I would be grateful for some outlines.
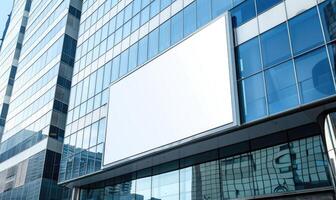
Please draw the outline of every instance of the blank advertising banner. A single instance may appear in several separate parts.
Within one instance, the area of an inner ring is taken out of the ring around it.
[[[143,66],[114,84],[110,86],[110,92],[108,114],[108,121],[104,157],[104,165],[128,160],[165,147],[182,143],[186,138],[191,139],[196,135],[215,128],[236,123],[232,97],[233,92],[231,78],[229,53],[230,45],[227,38],[227,23],[225,15],[182,42]]]

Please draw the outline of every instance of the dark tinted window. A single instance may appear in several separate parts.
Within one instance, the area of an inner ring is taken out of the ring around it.
[[[259,14],[269,9],[279,3],[283,1],[281,0],[256,0],[257,10],[258,14]]]
[[[336,39],[336,17],[335,19],[336,13],[336,0],[329,0],[322,4],[320,4],[320,8],[319,6],[321,18],[325,33],[326,39],[328,41]]]
[[[246,1],[242,3],[231,11],[232,21],[234,27],[238,27],[239,26],[256,16],[255,5],[253,0],[246,0]]]

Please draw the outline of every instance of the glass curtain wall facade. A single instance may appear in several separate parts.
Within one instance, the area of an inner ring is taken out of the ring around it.
[[[138,0],[128,1],[108,0],[104,1],[84,0],[80,25],[65,135],[59,178],[59,183],[64,184],[101,170],[106,129],[107,103],[109,99],[108,87],[171,48],[211,22],[227,10],[231,16],[234,35],[234,46],[241,120],[242,125],[254,122],[330,98],[335,96],[335,30],[336,0],[319,1],[275,0]],[[328,163],[321,136],[317,135],[257,149],[252,149],[251,144],[239,154],[228,155],[220,150],[215,151],[215,156],[209,161],[187,166],[180,160],[162,168],[158,166],[129,175],[100,183],[101,187],[91,185],[81,190],[80,199],[223,199],[252,198],[317,188],[330,187],[332,183]]]
[[[13,16],[9,25],[9,21],[8,20],[4,34],[3,38],[8,31],[6,39],[1,43],[0,62],[0,100],[0,140],[1,140],[5,125],[6,118],[8,113],[9,104],[12,93],[15,76],[20,55],[26,27],[27,24],[28,14],[30,10],[31,2],[30,0],[28,1],[22,0],[20,1],[15,1],[13,5],[12,14]]]
[[[108,200],[124,199],[141,200],[150,199],[179,200],[223,199],[232,199],[260,197],[280,193],[298,191],[318,187],[331,186],[331,178],[325,150],[320,136],[313,136],[306,138],[292,141],[273,146],[222,158],[221,157],[228,153],[227,149],[222,149],[192,158],[199,161],[205,158],[214,160],[190,166],[185,166],[188,162],[189,158],[155,167],[133,174],[106,181],[96,185],[103,185],[99,187],[93,185],[81,190],[80,199],[91,200],[95,199]],[[250,149],[245,146],[242,151],[247,151]]]
[[[229,1],[207,0],[189,1],[177,0],[173,1],[169,0],[139,0],[129,1],[126,6],[125,1],[110,0],[101,2],[86,0],[83,4],[83,9],[79,34],[71,93],[60,173],[60,182],[73,179],[96,171],[100,169],[105,136],[108,95],[108,86],[149,61],[184,39],[235,5],[239,4],[241,0]]]
[[[274,3],[278,3],[282,1],[256,1],[256,5],[252,0],[249,0],[232,10],[234,26],[241,29],[252,24],[256,16],[259,16],[258,27],[251,27],[257,31],[256,36],[241,43],[236,46],[236,60],[240,98],[241,114],[243,122],[248,122],[273,115],[335,95],[335,77],[334,73],[335,63],[335,29],[331,27],[335,26],[334,14],[335,16],[335,1],[326,1],[316,6],[307,6],[305,11],[294,15],[291,7],[291,1],[286,1],[287,8],[286,12],[276,12],[280,18],[284,15],[282,21],[274,23],[275,27],[269,28],[262,24],[266,5],[269,7]],[[280,4],[273,9],[275,10],[282,6]],[[241,6],[247,11],[242,13]]]
[[[22,0],[14,2],[23,5],[21,11],[26,18],[23,19],[25,27],[14,25],[18,30],[8,33],[1,52],[2,54],[6,53],[5,42],[13,36],[24,37],[19,46],[19,59],[15,60],[17,67],[13,79],[11,70],[7,73],[10,77],[12,94],[7,109],[8,113],[5,123],[5,127],[0,146],[0,199],[57,199],[68,198],[69,194],[67,190],[57,185],[58,175],[61,156],[61,148],[64,136],[65,123],[67,112],[78,32],[81,9],[81,0],[57,0],[53,1],[43,0]],[[11,23],[15,23],[16,14],[14,9]],[[0,98],[8,100],[8,98],[2,93]],[[1,71],[8,65],[1,64]],[[6,83],[1,82],[1,87]]]

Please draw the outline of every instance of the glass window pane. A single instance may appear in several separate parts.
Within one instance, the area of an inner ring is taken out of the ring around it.
[[[323,43],[323,37],[321,27],[316,8],[312,8],[312,9],[290,20],[289,21],[290,33],[292,45],[293,47],[294,55],[296,55],[313,48]]]
[[[122,26],[124,21],[124,10],[123,10],[117,14],[116,19],[116,28],[118,28]]]
[[[165,9],[166,7],[170,5],[172,0],[161,0],[161,10]]]
[[[105,137],[106,123],[106,118],[105,118],[99,121],[98,139],[98,143],[96,144],[99,144],[103,142],[104,142]]]
[[[132,15],[132,3],[130,3],[125,9],[125,14],[124,19],[125,17],[124,21],[129,21],[127,20],[131,19]]]
[[[146,36],[139,41],[138,56],[138,64],[140,65],[144,64],[147,60],[147,56],[148,56],[147,52],[148,42],[148,37]]]
[[[291,54],[289,42],[288,32],[286,24],[285,23],[281,25],[280,25],[261,35],[260,39],[261,41],[261,47],[264,65],[264,67],[266,66],[270,66],[276,64],[289,58]]]
[[[159,41],[159,51],[161,52],[167,49],[168,47],[169,49],[170,43],[170,20],[167,21],[160,26],[159,35],[160,36]]]
[[[149,34],[148,39],[148,58],[150,59],[154,57],[154,56],[158,54],[159,44],[159,32],[158,28],[156,29]]]
[[[142,0],[142,8],[143,8],[149,4],[151,0]]]
[[[125,38],[129,36],[131,32],[131,21],[128,21],[125,25],[124,23],[123,30],[123,38]]]
[[[94,95],[95,91],[96,75],[97,73],[95,72],[91,74],[90,77],[89,89],[88,98],[90,98]]]
[[[258,38],[255,38],[243,44],[238,47],[236,52],[237,54],[237,59],[238,75],[240,78],[248,76],[257,72],[261,70],[261,65],[260,50]]]
[[[139,12],[141,8],[141,0],[134,0],[133,5],[133,13],[135,14]]]
[[[90,135],[90,127],[86,127],[84,130],[83,141],[83,149],[87,149],[89,147]]]
[[[119,75],[120,77],[124,75],[128,72],[128,54],[129,50],[128,49],[126,50],[125,51],[121,53],[121,57],[120,66]]]
[[[326,40],[329,41],[336,39],[336,27],[335,29],[336,22],[335,18],[336,12],[336,0],[329,0],[319,6],[321,18],[325,34]]]
[[[151,18],[157,15],[160,11],[160,0],[155,0],[151,3],[150,8],[150,16]]]
[[[261,73],[259,73],[244,80],[240,81],[239,85],[240,91],[240,99],[242,111],[242,117],[244,122],[252,121],[253,120],[257,119],[266,115],[266,106],[263,77]]]
[[[283,1],[284,0],[256,0],[257,10],[258,14],[259,14],[267,10]]]
[[[138,43],[136,43],[130,47],[129,54],[130,54],[129,57],[129,71],[130,71],[136,68],[137,67],[137,63],[138,47]]]
[[[132,32],[133,32],[139,28],[140,24],[140,14],[137,14],[137,15],[133,17],[132,22]]]
[[[109,86],[110,82],[112,67],[112,62],[110,62],[106,64],[105,67],[104,78],[103,85],[103,89],[105,89]]]
[[[214,18],[220,15],[225,11],[230,9],[231,7],[232,9],[233,3],[232,5],[232,0],[212,0],[212,14]]]
[[[232,9],[231,13],[232,19],[232,23],[234,27],[237,27],[248,21],[254,17],[256,16],[256,14],[254,0],[246,0],[246,1],[242,3],[238,6],[233,9]]]
[[[197,27],[200,27],[204,25],[211,20],[211,1],[209,0],[197,0]]]
[[[98,128],[98,122],[95,122],[97,123],[92,124],[91,128],[90,143],[90,147],[95,146],[97,144]]]
[[[102,66],[97,72],[97,76],[96,87],[95,94],[96,94],[102,91],[103,81],[104,73],[104,69]]]
[[[298,99],[296,83],[295,79],[293,63],[291,60],[287,62],[282,64],[278,66],[272,68],[266,71],[265,74],[267,92],[269,111],[271,114],[286,110],[295,106],[298,105]]]
[[[149,6],[147,7],[143,10],[141,12],[141,25],[145,24],[149,19],[150,9],[149,10],[150,7]]]
[[[302,98],[302,102],[305,103],[313,101],[330,95],[334,94],[335,90],[334,85],[332,78],[330,67],[325,48],[323,47],[296,59],[295,62],[297,70],[297,75],[299,84],[299,88],[301,91]]]
[[[145,178],[137,179],[136,182],[136,200],[152,199],[151,198],[151,177],[147,177]]]
[[[330,59],[332,68],[334,72],[335,75],[336,60],[336,43],[334,43],[330,45],[329,44],[328,48]]]
[[[172,44],[174,44],[181,40],[183,37],[183,12],[180,12],[173,17],[172,16],[171,23],[171,40]]]
[[[112,63],[113,63],[112,69],[112,73],[111,82],[112,82],[118,79],[119,77],[119,73],[120,59],[120,55],[118,55],[118,56],[114,58]]]
[[[179,172],[178,170],[158,175],[152,177],[152,199],[163,199],[170,200],[179,199]]]
[[[109,22],[109,34],[111,34],[115,31],[116,21],[116,17],[113,17]]]
[[[190,34],[196,30],[196,3],[194,2],[184,9],[184,36],[186,36]]]
[[[114,41],[115,39],[114,43],[115,45],[119,43],[122,39],[122,31],[123,27],[120,28],[115,32],[115,36]]]

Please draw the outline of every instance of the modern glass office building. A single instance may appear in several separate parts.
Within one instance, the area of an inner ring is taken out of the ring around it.
[[[16,0],[7,34],[0,52],[0,124],[3,128],[0,149],[0,199],[15,199],[188,200],[263,199],[334,199],[336,188],[336,70],[336,0],[52,0]]]
[[[335,199],[335,115],[331,113],[336,109],[335,76],[336,0],[113,0],[83,0],[78,40],[58,183],[72,189],[72,199],[186,200],[191,199],[299,199],[310,198]]]
[[[10,23],[1,51],[0,64],[1,75],[0,84],[0,91],[1,127],[6,127],[0,132],[2,136],[0,146],[0,199],[6,200],[13,199],[61,199],[63,195],[68,198],[68,190],[57,184],[65,125],[76,46],[81,8],[81,2],[77,0],[15,0]]]

